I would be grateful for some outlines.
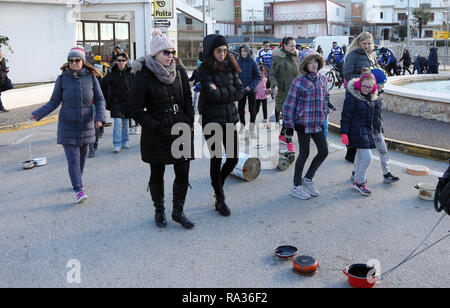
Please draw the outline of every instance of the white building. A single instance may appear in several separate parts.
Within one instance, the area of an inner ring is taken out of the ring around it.
[[[9,76],[15,84],[24,83],[50,81],[54,81],[60,73],[59,67],[65,62],[69,49],[77,44],[85,46],[87,52],[91,52],[96,55],[101,55],[104,61],[109,62],[114,46],[118,45],[129,53],[131,59],[139,58],[149,52],[151,33],[155,26],[153,14],[153,0],[0,0],[0,34],[9,37],[9,42],[14,53],[9,52],[8,48],[2,48],[9,62],[10,70]],[[202,21],[202,13],[188,5],[185,1],[177,0],[166,0],[165,4],[173,3],[172,18],[165,18],[159,21],[159,28],[173,40],[178,48],[178,55],[186,65],[192,65],[198,55],[198,44],[193,45],[194,40],[200,42],[203,38],[203,32],[197,30],[198,23]],[[185,24],[195,25],[195,29]],[[195,39],[191,36],[194,32],[196,33]],[[211,20],[207,19],[211,27]]]

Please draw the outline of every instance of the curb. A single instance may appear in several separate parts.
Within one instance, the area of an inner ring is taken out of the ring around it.
[[[48,117],[44,118],[39,121],[34,121],[30,123],[28,122],[23,122],[9,125],[3,126],[0,127],[0,134],[12,132],[31,128],[49,124],[54,123],[58,121],[58,115]]]
[[[450,150],[438,148],[417,144],[401,141],[389,138],[385,138],[385,142],[388,149],[407,154],[423,158],[432,159],[440,161],[446,161],[450,159]],[[329,130],[335,133],[340,133],[340,125],[329,122]]]

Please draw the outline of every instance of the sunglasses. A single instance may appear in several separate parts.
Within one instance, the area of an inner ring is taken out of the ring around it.
[[[127,62],[127,59],[117,59],[116,62]]]
[[[174,57],[176,53],[175,49],[174,51],[164,50],[163,51],[164,56],[168,57],[171,53]]]
[[[226,49],[219,49],[219,48],[214,51],[214,52],[218,54],[222,54],[226,55],[228,54],[228,50]]]
[[[77,58],[75,59],[69,59],[68,62],[71,63],[78,63],[82,61],[81,59]]]

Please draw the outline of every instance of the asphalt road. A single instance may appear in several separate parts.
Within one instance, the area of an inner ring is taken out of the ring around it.
[[[222,217],[215,211],[209,177],[209,159],[198,158],[191,163],[190,181],[193,188],[188,191],[185,213],[196,225],[193,230],[186,230],[171,220],[171,184],[174,178],[173,169],[167,167],[165,180],[168,227],[161,230],[154,225],[154,209],[146,189],[150,168],[140,160],[139,136],[131,136],[131,148],[118,154],[112,154],[112,129],[107,127],[96,157],[87,161],[84,178],[88,201],[76,206],[67,171],[67,165],[62,147],[56,144],[56,123],[48,125],[0,135],[0,173],[2,179],[0,205],[0,287],[277,287],[348,287],[347,279],[341,271],[350,264],[378,259],[382,273],[400,262],[420,243],[440,217],[430,201],[420,200],[414,185],[420,182],[437,182],[436,175],[447,169],[443,163],[392,152],[392,172],[402,179],[394,185],[383,184],[380,163],[374,159],[368,174],[369,185],[373,190],[373,196],[365,197],[352,190],[350,180],[352,165],[343,159],[344,154],[337,135],[329,136],[330,154],[313,179],[322,196],[305,201],[290,196],[294,167],[284,171],[265,169],[254,182],[247,182],[232,176],[227,181],[225,190],[232,213],[230,217]],[[448,287],[450,243],[448,238],[397,269],[375,287]],[[320,272],[315,277],[300,277],[293,273],[291,261],[275,259],[273,248],[283,244],[296,245],[300,254],[314,256],[320,264]],[[437,172],[427,176],[419,177],[405,174],[403,164],[422,164]],[[20,163],[30,157],[30,147],[32,157],[48,157],[48,165],[30,170],[22,170]],[[446,217],[425,244],[430,244],[448,233],[450,218]],[[317,153],[312,145],[311,156]]]

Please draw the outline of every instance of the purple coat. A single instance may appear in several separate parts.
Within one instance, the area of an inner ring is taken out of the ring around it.
[[[295,79],[290,89],[283,107],[283,121],[287,127],[295,128],[296,123],[297,124],[305,127],[305,134],[312,134],[320,132],[329,112],[328,107],[329,96],[327,86],[327,82],[326,77],[318,73],[317,75],[309,74],[300,76]]]

